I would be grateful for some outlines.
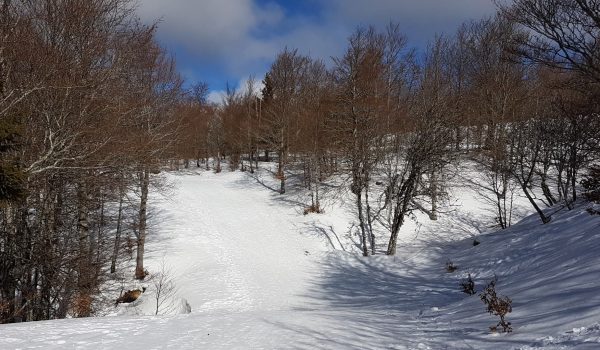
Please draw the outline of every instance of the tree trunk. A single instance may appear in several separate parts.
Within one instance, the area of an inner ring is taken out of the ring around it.
[[[434,221],[438,219],[438,188],[437,184],[438,182],[437,177],[437,173],[434,169],[431,173],[431,177],[430,181],[431,181],[430,187],[431,203],[431,211],[429,215],[430,220]]]
[[[143,263],[144,255],[144,250],[147,226],[147,205],[149,185],[149,171],[145,168],[142,172],[140,207],[139,212],[139,225],[137,237],[137,248],[136,261],[135,278],[142,281],[146,276]]]
[[[548,206],[552,206],[556,204],[557,202],[552,193],[546,181],[546,177],[545,173],[541,175],[541,188],[543,192],[543,194],[546,199],[548,203]],[[547,170],[543,171],[546,172],[546,171]]]
[[[111,259],[111,264],[110,273],[115,273],[116,269],[116,264],[118,256],[120,244],[121,233],[122,217],[123,210],[124,194],[121,190],[120,196],[118,213],[117,220],[117,225],[116,229],[114,246],[113,253]]]
[[[364,217],[362,205],[362,190],[359,189],[356,194],[356,201],[358,212],[359,222],[361,233],[361,246],[364,257],[369,256],[369,252],[367,244],[367,236]]]
[[[95,267],[96,279],[100,275],[101,271],[101,266],[104,259],[104,252],[103,254],[104,246],[104,237],[105,215],[105,198],[103,194],[101,194],[101,199],[100,216],[98,226],[98,231],[96,239],[96,252]]]
[[[394,208],[393,221],[391,229],[391,233],[386,254],[389,255],[396,255],[397,241],[400,228],[403,226],[405,216],[408,211],[408,207],[413,198],[416,178],[416,172],[413,172],[402,186],[402,187],[398,194],[398,199]]]
[[[222,171],[221,164],[221,156],[220,152],[217,153],[216,162],[216,167],[215,171],[216,173],[220,173]]]
[[[386,250],[386,255],[395,255],[397,248],[397,240],[400,228],[403,226],[405,215],[407,208],[408,203],[404,200],[401,208],[398,208],[394,214],[394,219],[391,232],[390,239],[388,245],[387,252]]]
[[[249,160],[249,170],[252,175],[254,172],[254,168],[253,164],[254,160],[254,152],[252,148],[253,147],[250,147]]]
[[[89,222],[88,218],[89,214],[87,189],[85,184],[81,183],[78,187],[77,191],[78,209],[78,219],[77,224],[79,244],[78,271],[78,279],[77,283],[80,301],[87,297],[91,293],[92,285],[92,274],[90,244],[90,239]],[[81,304],[77,311],[77,317],[88,317],[91,313],[91,309],[84,303]]]
[[[283,148],[281,148],[279,153],[278,168],[277,176],[279,177],[280,181],[280,194],[284,194],[286,190],[285,189],[285,182],[284,165],[284,161],[283,157],[285,152]]]
[[[403,224],[404,218],[404,214],[402,211],[398,211],[397,212],[398,208],[394,214],[394,219],[391,232],[390,239],[388,245],[387,252],[386,250],[386,255],[395,255],[397,248],[397,239],[399,232],[399,230]]]
[[[367,218],[368,227],[368,231],[369,241],[371,249],[371,254],[374,255],[376,254],[375,242],[375,237],[372,226],[372,219],[371,208],[369,203],[369,199],[368,192],[369,194],[369,189],[368,186],[365,190],[365,202]]]
[[[498,222],[500,225],[501,229],[505,229],[508,227],[509,223],[507,220],[506,216],[505,205],[503,207],[503,200],[505,204],[506,198],[506,191],[503,196],[503,194],[497,192],[496,195],[496,204],[498,212]]]
[[[577,189],[576,185],[577,175],[577,168],[575,167],[573,167],[572,175],[571,180],[572,201],[572,203],[575,203],[577,199]],[[568,208],[571,209],[573,208]]]
[[[258,170],[259,164],[258,166],[259,158],[259,152],[258,145],[255,149],[255,168],[257,172]]]
[[[522,185],[524,186],[521,186],[524,193],[536,211],[540,217],[543,224],[545,224],[551,221],[551,217],[547,217],[539,207],[527,189],[527,185]]]

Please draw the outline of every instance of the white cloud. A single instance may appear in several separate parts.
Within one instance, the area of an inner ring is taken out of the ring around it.
[[[218,105],[222,104],[223,100],[225,96],[225,91],[221,90],[217,90],[219,91],[212,91],[208,94],[207,99],[207,101],[214,104],[218,104]]]
[[[363,0],[321,0],[332,20],[339,21],[349,26],[377,24],[385,25],[391,21],[399,24],[401,30],[408,35],[408,38],[412,44],[422,46],[437,34],[446,33],[453,33],[460,24],[467,20],[475,20],[493,14],[497,8],[492,0],[371,0],[367,2]]]
[[[262,79],[253,76],[249,77],[243,79],[239,82],[236,90],[238,93],[245,94],[252,88],[252,94],[256,96],[262,96],[262,90],[264,86]],[[250,83],[251,78],[253,80],[251,84]],[[262,77],[263,75],[259,76]]]
[[[168,1],[160,0],[141,0],[138,11],[143,20],[150,22],[160,18],[159,34],[163,41],[170,42],[175,42],[187,48],[191,51],[206,58],[221,58],[230,61],[230,57],[239,57],[239,52],[252,42],[251,32],[260,26],[273,26],[283,19],[283,13],[280,7],[273,5],[260,7],[251,0],[172,0]]]
[[[209,93],[207,97],[208,101],[215,104],[222,104],[226,94],[226,90],[214,90]],[[240,94],[244,94],[248,92],[249,85],[248,83],[252,77],[247,77],[240,80],[237,85],[236,93]],[[253,85],[253,94],[257,96],[261,95],[264,85],[261,79],[253,77],[254,80]]]
[[[379,23],[384,23],[392,20],[400,22],[404,21],[419,22],[433,26],[442,26],[446,23],[471,17],[478,18],[493,11],[495,7],[492,0],[421,0],[417,1],[411,0],[371,0],[367,3],[363,0],[321,0],[331,13],[335,13],[342,20],[354,22]]]
[[[162,42],[171,47],[183,47],[193,56],[192,63],[206,67],[218,67],[230,76],[244,77],[264,71],[266,67],[284,47],[298,48],[301,53],[328,61],[331,56],[341,54],[346,44],[346,39],[357,25],[376,24],[384,25],[391,21],[399,23],[402,30],[408,35],[412,45],[424,47],[425,42],[439,32],[453,32],[460,23],[468,19],[476,19],[493,13],[495,7],[491,0],[314,0],[307,3],[320,8],[314,15],[286,13],[285,9],[273,2],[263,5],[254,0],[140,0],[139,13],[145,21],[150,22],[160,18],[159,35]],[[186,56],[186,62],[189,67],[190,58]],[[216,92],[212,98],[220,100]],[[259,81],[263,76],[257,75]]]

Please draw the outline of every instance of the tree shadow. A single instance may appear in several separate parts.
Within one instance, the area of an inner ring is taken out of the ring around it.
[[[283,204],[294,207],[299,214],[302,214],[304,209],[307,205],[307,195],[302,182],[302,176],[286,172],[286,192],[283,194],[280,193],[279,182],[275,177],[275,173],[269,169],[260,167],[254,173],[244,172],[244,176],[232,182],[230,186],[237,188],[245,189],[254,186],[259,186],[267,189],[271,192],[272,206],[279,206]]]
[[[243,180],[239,180],[235,182],[237,183],[247,185],[249,181],[246,181],[246,177],[247,178],[253,179],[256,183],[269,190],[278,194],[281,193],[279,189],[272,185],[267,183],[261,175],[259,171],[255,171],[254,173],[246,172],[246,176]]]
[[[442,261],[444,257],[435,249],[423,259],[405,261],[403,256],[394,257],[382,256],[364,257],[339,251],[330,253],[320,262],[323,274],[315,278],[312,285],[304,295],[305,303],[293,310],[297,312],[297,318],[293,320],[277,321],[272,320],[266,321],[280,329],[291,331],[304,337],[284,348],[300,349],[322,349],[341,348],[345,349],[388,348],[478,349],[482,343],[501,342],[504,347],[508,344],[525,345],[526,341],[502,338],[490,339],[485,327],[475,328],[463,322],[454,324],[441,316],[447,312],[445,308],[466,298],[458,289],[457,275],[444,272]],[[315,347],[315,337],[320,345]]]
[[[313,235],[319,237],[324,237],[333,250],[337,250],[348,251],[342,242],[332,225],[328,225],[326,226],[314,220],[303,224],[299,231],[305,234]]]
[[[324,273],[314,281],[306,296],[309,304],[314,303],[322,306],[324,302],[327,307],[349,309],[362,309],[381,312],[407,312],[417,314],[425,309],[449,303],[458,299],[460,295],[455,287],[449,288],[443,268],[442,257],[432,250],[426,262],[424,259],[403,261],[404,257],[377,256],[365,257],[347,253],[329,254],[320,262]]]

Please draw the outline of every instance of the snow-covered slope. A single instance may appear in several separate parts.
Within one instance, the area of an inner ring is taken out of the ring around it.
[[[303,236],[292,223],[297,214],[289,207],[272,200],[269,192],[258,188],[254,182],[240,173],[226,173],[219,176],[209,172],[202,172],[197,175],[174,175],[170,177],[173,187],[172,193],[155,198],[154,204],[157,209],[152,220],[156,227],[156,234],[149,238],[146,264],[150,272],[164,261],[173,272],[181,297],[185,298],[195,312],[220,310],[224,311],[275,310],[289,307],[291,301],[290,296],[299,295],[306,287],[308,273],[314,270],[314,257],[309,254],[325,248],[321,238]]]
[[[503,232],[482,233],[490,222],[486,212],[469,191],[457,190],[462,209],[448,212],[437,222],[420,221],[406,226],[397,257],[377,256],[364,259],[355,252],[348,208],[343,204],[326,208],[326,214],[303,216],[296,202],[303,200],[301,194],[280,196],[243,173],[188,172],[168,174],[173,186],[172,194],[153,197],[153,231],[147,243],[148,251],[147,267],[152,274],[164,263],[171,271],[178,288],[177,297],[187,300],[193,313],[170,316],[142,316],[153,313],[152,285],[136,306],[116,308],[115,317],[64,320],[0,326],[0,349],[166,349],[561,349],[565,348],[600,349],[600,216],[589,215],[583,208],[555,213],[552,223],[542,226],[534,215]],[[487,328],[498,321],[487,313],[478,297],[460,293],[459,282],[468,272],[474,277],[478,291],[495,273],[498,277],[497,291],[512,298],[514,311],[507,316],[515,331],[509,334],[491,334]],[[447,273],[444,266],[449,259],[459,268],[455,273]],[[481,245],[472,246],[472,234],[477,234]]]

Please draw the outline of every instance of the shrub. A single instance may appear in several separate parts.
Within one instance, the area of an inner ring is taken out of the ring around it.
[[[600,202],[600,166],[592,166],[589,170],[587,175],[585,175],[583,181],[582,179],[581,184],[585,190],[584,195],[589,201],[593,201]]]
[[[600,215],[600,210],[593,208],[595,207],[589,207],[591,208],[587,208],[586,211],[588,213],[591,215]]]
[[[446,264],[446,270],[448,273],[452,273],[456,271],[458,268],[458,266],[454,265],[454,263],[452,261],[448,260]]]
[[[314,213],[319,214],[324,212],[323,209],[320,208],[319,205],[311,205],[307,207],[306,207],[303,212],[304,215],[309,215],[307,214]]]
[[[92,304],[93,300],[91,296],[87,293],[80,293],[72,300],[71,307],[71,312],[74,317],[87,317],[91,316],[92,312]]]
[[[476,294],[475,288],[475,284],[470,274],[468,274],[468,278],[467,279],[460,282],[460,285],[462,289],[462,292],[468,294],[468,295],[472,295]]]
[[[505,296],[498,296],[495,289],[498,277],[494,276],[494,279],[488,284],[480,295],[481,300],[486,304],[488,313],[498,316],[500,320],[496,326],[489,327],[491,331],[497,331],[498,327],[502,327],[502,331],[507,333],[512,331],[511,323],[506,320],[505,318],[508,313],[512,312],[512,300]]]

